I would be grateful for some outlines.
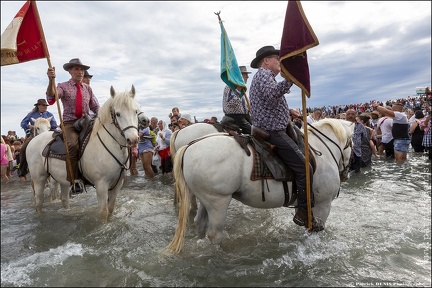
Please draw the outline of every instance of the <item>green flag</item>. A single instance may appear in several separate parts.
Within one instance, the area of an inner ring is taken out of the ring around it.
[[[221,29],[221,78],[230,88],[235,90],[238,86],[242,87],[241,91],[243,96],[247,89],[247,88],[238,65],[234,51],[232,47],[225,29],[221,20],[219,20],[220,25]]]

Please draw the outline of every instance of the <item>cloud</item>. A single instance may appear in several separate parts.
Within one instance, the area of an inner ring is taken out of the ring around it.
[[[214,13],[219,11],[239,64],[248,66],[252,73],[248,83],[248,88],[255,72],[249,65],[259,47],[272,45],[279,49],[287,2],[279,1],[134,2],[86,1],[50,2],[37,2],[50,54],[50,60],[57,72],[56,82],[68,81],[69,75],[61,66],[72,58],[80,58],[84,64],[91,66],[89,71],[93,74],[92,87],[101,105],[109,96],[109,89],[112,84],[117,91],[130,89],[131,85],[135,85],[139,102],[146,114],[166,120],[173,106],[178,106],[181,112],[194,115],[200,120],[214,116],[222,118],[222,96],[224,84],[220,78],[220,28],[217,17]],[[382,101],[415,95],[415,86],[430,86],[431,72],[431,2],[343,2],[303,1],[302,6],[320,42],[318,46],[307,51],[311,76],[311,98],[307,99],[308,107],[366,102],[375,98]],[[31,109],[38,98],[44,98],[48,80],[46,76],[47,61],[42,59],[21,64],[1,67],[1,130],[4,135],[9,130],[16,130],[19,135],[24,135],[19,123]],[[1,26],[3,31],[25,1],[1,1]],[[293,87],[287,97],[290,107],[301,108],[301,92],[297,87]],[[58,118],[57,105],[48,108]]]

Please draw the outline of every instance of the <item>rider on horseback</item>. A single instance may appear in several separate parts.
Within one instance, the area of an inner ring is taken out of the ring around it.
[[[26,159],[26,148],[28,144],[35,135],[34,130],[34,126],[35,122],[32,120],[41,117],[46,118],[50,118],[51,130],[57,129],[57,123],[55,119],[53,114],[47,110],[48,104],[45,99],[38,99],[34,106],[33,110],[27,114],[21,122],[21,126],[24,130],[26,134],[26,139],[21,148],[20,156],[21,155],[19,170],[18,173],[22,182],[26,180],[26,175],[28,172],[28,165]]]
[[[71,76],[70,80],[57,84],[57,90],[58,98],[62,100],[63,108],[63,125],[66,136],[68,149],[68,154],[71,166],[69,168],[66,160],[67,180],[71,182],[73,193],[80,193],[83,191],[77,181],[78,175],[79,145],[78,132],[73,124],[84,115],[89,113],[90,109],[93,113],[97,114],[100,106],[92,91],[91,87],[87,84],[83,82],[84,74],[90,67],[82,64],[79,58],[74,58],[63,65],[64,70],[68,71]],[[56,92],[55,82],[54,80],[56,76],[54,67],[48,69],[47,76],[48,74],[49,82],[46,93],[47,100],[50,105],[54,104],[56,100],[55,96]]]
[[[246,95],[242,96],[239,87],[234,90],[230,86],[226,85],[224,89],[223,96],[223,110],[225,115],[221,123],[223,126],[229,118],[232,118],[235,125],[239,126],[243,134],[251,134],[251,128],[249,106],[246,99]],[[239,66],[243,79],[246,85],[250,72],[247,71],[246,66]]]
[[[287,129],[290,124],[290,112],[294,118],[299,116],[299,112],[289,108],[284,94],[289,93],[293,83],[287,80],[277,82],[275,78],[280,72],[279,51],[272,46],[265,46],[256,51],[256,58],[252,60],[251,67],[259,69],[253,78],[250,89],[251,114],[254,126],[266,130],[270,135],[269,142],[277,147],[276,151],[281,160],[292,170],[295,176],[295,186],[297,190],[297,211],[293,219],[294,223],[300,226],[306,226],[308,222],[306,187],[305,157],[296,144],[286,133]],[[322,230],[317,223],[312,215],[313,230]],[[312,188],[313,168],[310,166],[310,179]],[[314,207],[314,195],[311,189],[311,206]]]

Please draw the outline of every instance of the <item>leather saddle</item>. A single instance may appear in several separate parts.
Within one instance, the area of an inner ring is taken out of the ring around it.
[[[264,181],[267,179],[273,179],[282,182],[285,198],[283,206],[285,207],[289,207],[294,204],[297,197],[297,188],[294,180],[295,176],[291,169],[287,166],[285,164],[276,153],[276,146],[269,143],[270,134],[266,131],[253,126],[252,127],[251,135],[240,135],[235,132],[228,133],[233,136],[244,150],[249,157],[251,153],[247,145],[249,143],[251,144],[253,152],[253,166],[251,174],[251,181],[257,180],[261,180],[262,200],[264,203],[265,199],[265,188]],[[298,127],[291,123],[287,127],[286,133],[298,144],[300,150],[304,153],[304,144],[303,135]],[[313,168],[313,173],[316,169],[316,165],[315,158],[311,152],[310,162]],[[289,193],[288,182],[292,182],[292,193],[291,198]]]
[[[254,168],[251,176],[251,180],[269,179],[273,179],[277,181],[294,181],[295,176],[291,169],[287,166],[285,164],[276,153],[276,146],[268,142],[270,136],[268,132],[253,125],[250,140],[250,142],[256,153],[254,160]],[[287,133],[294,141],[302,152],[304,154],[305,149],[304,144],[303,134],[297,126],[290,122],[287,128]],[[311,149],[309,147],[309,160],[314,172],[316,169],[316,161]]]
[[[78,159],[81,157],[87,144],[94,125],[95,117],[90,117],[89,115],[85,115],[78,120],[74,124],[75,129],[79,132],[79,150]],[[61,160],[66,161],[66,151],[62,132],[55,131],[52,136],[54,138],[47,144],[42,153],[43,156],[49,158],[55,158]]]

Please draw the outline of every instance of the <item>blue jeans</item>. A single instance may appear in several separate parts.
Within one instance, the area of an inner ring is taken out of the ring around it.
[[[405,138],[403,139],[394,139],[394,150],[402,152],[408,152],[409,147],[410,143],[411,142],[409,138]]]

